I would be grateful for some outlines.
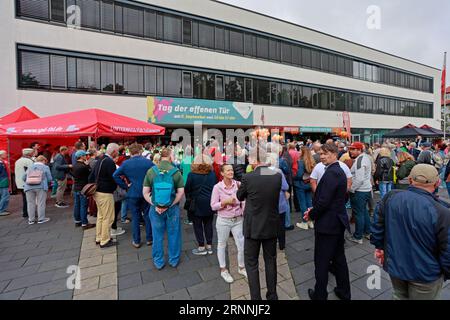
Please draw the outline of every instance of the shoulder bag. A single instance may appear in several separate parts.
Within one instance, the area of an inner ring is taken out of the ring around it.
[[[95,182],[93,183],[89,183],[84,186],[81,191],[81,194],[85,196],[86,197],[90,197],[94,195],[97,189],[97,186],[102,165],[105,159],[103,159],[100,164],[99,169],[97,173]]]

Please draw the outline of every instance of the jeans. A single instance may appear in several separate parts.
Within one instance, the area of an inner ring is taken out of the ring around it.
[[[433,282],[429,283],[423,283],[406,281],[398,279],[391,277],[391,281],[393,286],[393,300],[439,300],[441,294],[443,283],[443,277],[441,277],[437,280]]]
[[[384,196],[385,195],[392,190],[393,184],[393,182],[379,182],[379,186],[380,196],[382,199]]]
[[[149,213],[152,229],[153,239],[152,254],[153,262],[156,268],[160,269],[165,265],[164,252],[164,237],[166,230],[168,235],[168,247],[169,263],[172,267],[176,267],[180,261],[182,239],[181,235],[180,214],[180,207],[177,205],[171,207],[161,214],[157,213],[154,206],[151,206]]]
[[[24,189],[20,189],[20,192],[22,195],[23,211],[22,209],[23,215],[21,215],[25,218],[28,217],[28,210],[27,205],[26,192],[25,194]]]
[[[450,182],[446,182],[447,191],[449,195],[450,198]]]
[[[218,259],[220,268],[226,268],[226,248],[230,233],[231,232],[237,248],[238,256],[238,265],[241,269],[245,267],[244,256],[244,247],[243,224],[243,217],[231,218],[225,218],[218,216],[216,222],[216,226],[218,242],[217,251]]]
[[[368,203],[371,197],[371,192],[358,192],[358,191],[354,193],[350,193],[350,198],[351,204],[356,220],[355,225],[355,229],[354,238],[360,240],[366,234],[370,234],[370,219],[368,209]]]
[[[129,208],[128,204],[128,200],[127,198],[123,200],[122,199],[121,208],[121,222],[125,222],[125,221],[127,218],[127,213],[130,208]],[[148,209],[146,213],[147,215],[148,211]]]
[[[129,208],[132,214],[132,233],[133,241],[136,245],[141,243],[141,237],[140,222],[142,216],[145,222],[146,241],[152,241],[152,229],[150,221],[149,212],[149,205],[147,201],[143,198],[128,198],[126,201]],[[123,207],[123,200],[122,202],[122,209]]]
[[[214,217],[213,215],[209,216],[203,216],[201,217],[193,215],[192,220],[196,239],[199,245],[199,247],[205,247],[205,241],[207,245],[210,246],[212,245],[213,235],[213,223]]]
[[[51,195],[54,196],[56,195],[58,187],[58,180],[54,179],[52,181],[52,191]]]
[[[4,188],[0,188],[0,213],[2,213],[6,211],[8,207],[10,198],[9,189],[8,187]]]
[[[31,222],[35,222],[35,215],[37,210],[38,216],[38,221],[41,221],[45,219],[46,202],[47,194],[46,190],[40,189],[33,189],[26,192],[28,210],[29,220]]]
[[[302,222],[306,222],[303,217],[304,212],[306,212],[308,208],[312,207],[312,191],[310,185],[305,183],[301,181],[301,182],[296,183],[296,188],[295,188],[300,208],[301,213],[300,211],[301,220]]]
[[[87,211],[88,203],[88,199],[78,191],[74,191],[74,209],[73,214],[75,223],[79,223],[81,222],[83,226],[87,225],[88,224]]]

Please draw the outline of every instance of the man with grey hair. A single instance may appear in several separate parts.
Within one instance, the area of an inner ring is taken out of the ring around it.
[[[417,147],[417,144],[415,142],[411,142],[408,149],[410,154],[413,156],[416,162],[420,154],[421,150],[420,151]]]
[[[106,149],[106,152],[97,162],[89,177],[89,183],[96,183],[97,187],[94,198],[98,207],[96,229],[96,244],[100,245],[101,248],[105,248],[115,245],[111,238],[111,227],[114,221],[115,212],[114,205],[114,199],[113,194],[117,187],[117,185],[113,177],[116,167],[114,160],[119,155],[119,146],[115,143],[109,143]]]
[[[23,206],[22,213],[23,211],[23,218],[28,218],[27,203],[26,196],[24,190],[24,184],[23,177],[27,169],[33,165],[33,161],[32,158],[34,154],[35,150],[31,148],[22,149],[22,157],[18,159],[15,163],[15,181],[17,189],[21,192],[22,196]]]
[[[314,158],[316,164],[320,162],[320,154],[321,146],[320,142],[315,142],[312,147],[313,154],[313,158]]]

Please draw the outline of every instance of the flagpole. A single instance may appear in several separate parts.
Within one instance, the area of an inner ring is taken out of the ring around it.
[[[447,52],[445,52],[444,55],[444,68],[443,72],[445,72],[445,76],[443,80],[443,86],[444,84],[443,93],[441,89],[441,96],[442,94],[441,100],[443,101],[444,117],[444,142],[446,139],[446,127],[447,117],[446,98],[446,58]]]

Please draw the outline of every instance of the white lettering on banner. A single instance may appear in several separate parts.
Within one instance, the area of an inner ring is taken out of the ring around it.
[[[111,130],[119,132],[138,133],[157,133],[161,130],[156,129],[142,128],[138,128],[134,127],[134,128],[129,127],[111,126]]]
[[[62,127],[47,127],[45,128],[38,128],[24,129],[23,128],[22,133],[33,133],[38,134],[50,132],[62,132],[64,131]]]

